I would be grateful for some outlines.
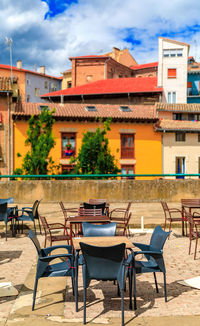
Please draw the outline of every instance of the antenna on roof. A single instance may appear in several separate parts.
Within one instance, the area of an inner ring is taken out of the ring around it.
[[[10,46],[9,47],[10,55],[10,60],[11,74],[11,85],[13,84],[13,80],[12,65],[12,46],[13,42],[12,38],[8,38],[6,35],[5,40],[6,45]]]

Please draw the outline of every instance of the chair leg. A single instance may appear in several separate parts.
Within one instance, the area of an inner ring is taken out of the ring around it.
[[[121,305],[122,319],[122,326],[124,326],[124,289],[121,289]]]
[[[156,288],[156,292],[159,293],[157,282],[156,273],[154,271],[153,275],[154,273],[154,279]]]
[[[117,281],[117,292],[118,298],[120,295],[119,283]]]
[[[5,223],[5,236],[7,242],[7,223]]]
[[[136,273],[134,269],[133,270],[133,289],[134,303],[134,310],[138,309],[137,308],[136,293]]]
[[[84,313],[83,320],[83,324],[86,324],[86,300],[87,290],[85,286],[84,288]]]
[[[191,252],[191,243],[192,241],[190,236],[189,242],[190,240],[189,247],[189,256]]]
[[[197,247],[198,241],[198,235],[196,235],[195,249],[194,254],[194,261],[196,258]]]
[[[167,295],[166,282],[166,273],[163,273],[164,279],[164,292],[165,298],[165,302],[167,302]]]
[[[36,294],[38,282],[38,278],[36,276],[35,282],[33,294],[33,299],[32,308],[32,312],[34,310],[35,304]]]
[[[38,219],[39,229],[40,230],[40,234],[42,234],[41,229],[40,219]]]
[[[76,312],[78,312],[78,257],[77,255],[75,262],[75,268],[76,266],[75,273],[75,298]]]
[[[129,271],[128,269],[128,273],[129,289],[129,309],[132,310],[132,290],[133,278],[133,274],[132,267]]]

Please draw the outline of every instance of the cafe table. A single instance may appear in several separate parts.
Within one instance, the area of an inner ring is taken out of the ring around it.
[[[110,223],[110,221],[111,221],[109,217],[104,215],[98,215],[94,216],[69,216],[69,219],[68,219],[70,226],[70,234],[71,244],[73,247],[73,226],[80,225],[81,225],[82,228],[82,223],[85,222],[97,224],[103,224]]]
[[[196,199],[197,198],[193,199],[181,199],[182,209],[182,215],[184,218],[184,213],[185,209],[188,209],[190,215],[191,213],[192,215],[192,210],[195,209],[200,209],[200,199]],[[182,234],[184,237],[184,220],[187,224],[187,222],[183,217],[182,224]]]
[[[125,236],[114,236],[100,237],[94,236],[96,237],[74,237],[73,240],[73,249],[75,252],[75,279],[76,284],[75,289],[75,291],[76,313],[78,310],[78,273],[79,257],[79,253],[81,249],[80,246],[80,242],[95,246],[105,247],[117,245],[125,242],[126,248],[131,250],[135,247],[134,246],[130,239],[129,239]]]

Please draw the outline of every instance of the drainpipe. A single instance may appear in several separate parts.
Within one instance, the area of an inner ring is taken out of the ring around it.
[[[9,93],[7,92],[8,108],[8,174],[10,174],[10,160],[11,154],[11,150],[10,146],[11,148],[10,133],[10,104],[9,97]]]
[[[163,141],[165,130],[163,130],[161,138],[162,153],[162,174],[164,174],[164,147],[163,149],[164,146]]]
[[[105,60],[104,67],[104,79],[107,79],[106,69],[107,63],[111,58],[110,56],[109,58]]]

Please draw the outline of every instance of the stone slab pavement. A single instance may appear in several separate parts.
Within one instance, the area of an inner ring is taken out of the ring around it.
[[[80,286],[79,313],[75,312],[70,279],[62,278],[49,278],[40,280],[37,295],[36,308],[33,313],[31,309],[36,263],[36,252],[31,242],[27,237],[27,231],[12,238],[10,232],[6,243],[1,227],[0,250],[0,282],[12,282],[19,292],[17,296],[0,298],[0,326],[18,325],[22,326],[43,325],[82,325],[82,284],[80,271]],[[181,229],[174,229],[172,234],[166,242],[164,250],[167,273],[167,280],[168,302],[164,303],[163,292],[163,282],[162,275],[158,275],[159,294],[156,293],[152,274],[137,275],[137,296],[138,308],[136,312],[128,310],[128,290],[125,294],[125,319],[126,325],[135,326],[171,325],[179,326],[200,325],[200,290],[195,289],[181,285],[176,282],[200,275],[200,248],[197,254],[197,258],[194,262],[193,255],[188,255],[189,239],[181,236]],[[89,325],[121,325],[120,299],[116,295],[116,287],[111,283],[92,282],[88,295],[87,321]],[[132,206],[133,218],[133,225],[137,225],[137,220],[140,216],[144,216],[145,225],[163,224],[163,213],[159,203],[137,203]],[[58,204],[41,203],[40,214],[45,215],[49,222],[63,222],[63,216]],[[131,236],[134,242],[148,243],[151,235],[147,234],[136,234]],[[44,235],[38,235],[39,240],[43,245]],[[75,205],[65,203],[69,208]],[[111,208],[120,206],[115,204]]]

